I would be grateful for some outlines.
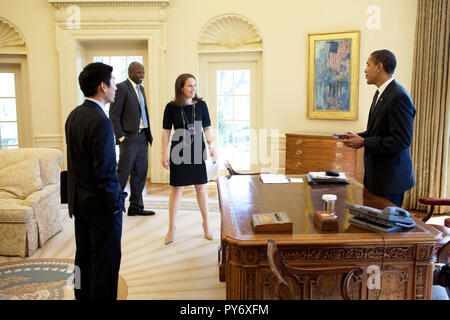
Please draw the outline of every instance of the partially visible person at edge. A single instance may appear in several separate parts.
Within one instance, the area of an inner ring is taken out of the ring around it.
[[[401,208],[404,198],[404,192],[415,186],[415,180],[410,150],[413,134],[413,125],[415,114],[414,104],[408,93],[393,77],[397,62],[394,54],[387,50],[379,50],[373,52],[368,58],[365,72],[367,83],[375,85],[378,89],[374,96],[370,110],[366,131],[356,134],[352,132],[347,132],[347,138],[342,140],[347,146],[358,149],[364,145],[364,184],[371,192],[385,198]]]
[[[75,258],[75,264],[79,269],[80,287],[75,289],[75,299],[80,300],[116,300],[121,256],[122,215],[125,210],[124,202],[127,195],[121,188],[116,170],[116,157],[113,127],[105,112],[105,105],[114,101],[116,87],[112,73],[113,67],[100,63],[92,63],[84,67],[78,78],[80,87],[86,99],[83,104],[75,108],[69,115],[65,124],[68,168],[68,204],[70,217],[74,216],[76,249]]]
[[[206,147],[203,137],[202,130],[206,138],[213,163],[217,161],[217,157],[207,104],[197,96],[196,87],[196,78],[190,74],[181,74],[175,81],[175,99],[167,104],[164,111],[162,139],[162,163],[163,167],[170,170],[170,179],[171,191],[169,201],[169,228],[164,241],[165,245],[173,242],[176,228],[175,221],[181,202],[184,186],[194,185],[203,221],[202,225],[205,239],[213,240],[208,223],[208,196],[206,188],[207,176],[205,163],[206,153]],[[167,149],[172,128],[175,130],[172,139],[169,156]]]

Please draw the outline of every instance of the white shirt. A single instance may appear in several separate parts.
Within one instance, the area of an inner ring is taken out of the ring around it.
[[[386,88],[394,79],[394,77],[392,77],[390,78],[381,85],[378,89],[379,94],[377,100],[376,104],[380,98],[382,94]]]
[[[106,115],[105,105],[101,102],[95,99],[87,97],[87,98],[84,99],[87,100],[97,103],[102,109],[105,113]]]
[[[138,100],[139,101],[140,101],[139,96],[138,90],[137,86],[138,86],[134,81],[129,78],[128,79],[131,83],[137,96]],[[141,112],[140,125],[140,129],[145,128],[145,127],[142,120],[142,114]],[[143,102],[144,104],[145,106],[145,101]]]

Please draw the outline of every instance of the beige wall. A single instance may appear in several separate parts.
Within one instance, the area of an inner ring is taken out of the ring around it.
[[[60,138],[62,130],[59,102],[60,101],[59,88],[59,73],[56,47],[54,15],[56,9],[45,0],[2,0],[0,3],[0,18],[5,18],[14,25],[18,29],[25,39],[28,53],[27,57],[29,81],[29,102],[31,106],[32,126],[33,130],[31,139],[35,145],[41,142],[46,143],[50,137],[57,143]]]
[[[398,57],[397,80],[409,90],[411,81],[417,0],[318,0],[314,1],[288,0],[172,0],[166,10],[166,49],[165,54],[163,99],[168,102],[173,96],[173,85],[178,74],[186,72],[198,73],[198,62],[197,41],[201,28],[214,17],[226,13],[237,13],[249,19],[259,28],[263,38],[262,69],[262,104],[258,106],[262,128],[278,128],[281,132],[328,133],[347,130],[360,131],[365,129],[370,104],[375,88],[366,85],[363,72],[368,54],[374,50],[384,48],[392,50]],[[315,120],[306,119],[307,33],[342,31],[361,30],[360,54],[359,119],[355,121]],[[44,136],[63,138],[61,118],[58,57],[56,48],[54,15],[57,10],[45,0],[0,0],[0,18],[5,18],[16,26],[24,36],[27,43],[29,76],[34,141],[40,142]],[[366,25],[369,15],[366,11],[369,5],[378,5],[381,11],[381,28],[370,30]],[[155,130],[161,127],[161,123],[151,123]],[[164,109],[165,102],[159,108]]]
[[[198,55],[196,51],[196,43],[200,30],[211,18],[226,13],[237,13],[244,16],[258,26],[263,38],[263,81],[262,104],[260,108],[263,128],[279,128],[281,133],[296,131],[316,133],[329,133],[350,130],[359,132],[364,130],[367,122],[368,110],[376,87],[367,86],[363,73],[367,57],[372,51],[384,48],[392,50],[397,55],[398,65],[395,77],[408,91],[411,82],[417,0],[338,0],[322,0],[310,1],[288,0],[230,0],[226,1],[206,0],[173,0],[167,11],[167,71],[166,76],[167,84],[166,95],[169,100],[173,94],[173,84],[177,75],[183,72],[197,72]],[[306,118],[307,70],[307,33],[342,31],[361,30],[360,53],[359,109],[359,117],[357,121],[314,120]],[[368,15],[366,10],[372,4],[378,5],[381,11],[381,28],[370,30],[367,26]]]

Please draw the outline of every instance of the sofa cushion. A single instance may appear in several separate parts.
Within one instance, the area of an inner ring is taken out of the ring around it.
[[[0,201],[2,201],[2,199],[17,199],[17,196],[9,192],[2,190],[0,190]]]
[[[2,169],[0,169],[0,189],[14,194],[21,199],[25,199],[31,193],[41,189],[44,185],[40,176],[40,170],[39,161],[35,158],[33,159],[28,159]]]
[[[40,168],[40,176],[44,185],[59,183],[59,176],[63,159],[63,153],[59,150],[51,148],[20,148],[14,149],[0,150],[0,170],[25,160],[31,159],[35,158],[39,160]]]
[[[0,223],[2,222],[17,223],[21,223],[29,221],[33,219],[33,209],[23,204],[23,201],[18,199],[2,199],[0,203]]]

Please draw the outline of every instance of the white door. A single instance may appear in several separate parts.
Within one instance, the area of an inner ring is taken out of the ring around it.
[[[151,76],[147,72],[147,41],[121,40],[115,40],[113,41],[86,41],[84,44],[86,64],[94,62],[101,62],[112,66],[116,84],[126,80],[128,76],[128,67],[131,62],[137,61],[144,65],[146,71],[146,75],[143,84],[146,92],[149,93],[148,83],[147,79]],[[119,146],[116,144],[116,158],[118,163],[119,157]],[[109,103],[105,107],[108,117],[109,115]]]
[[[258,170],[258,149],[256,132],[258,124],[257,117],[257,105],[259,100],[257,96],[257,90],[259,77],[257,65],[257,61],[246,61],[242,62],[236,61],[225,62],[217,61],[209,61],[207,69],[207,90],[208,104],[213,127],[216,129],[216,141],[219,154],[219,160],[220,168],[224,169],[224,161],[229,160],[235,170],[244,172]]]

